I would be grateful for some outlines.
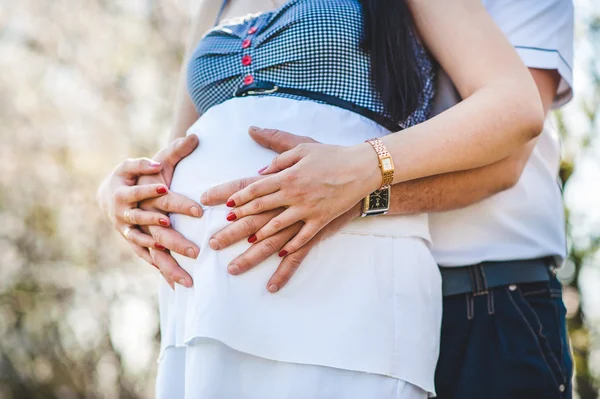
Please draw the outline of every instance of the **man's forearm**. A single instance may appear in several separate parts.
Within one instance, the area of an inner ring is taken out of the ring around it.
[[[448,211],[468,206],[481,201],[509,188],[516,184],[534,146],[535,141],[531,141],[517,153],[498,162],[480,168],[434,176],[396,184],[392,188],[392,193],[388,215],[399,215]]]
[[[534,139],[513,154],[495,163],[474,169],[434,176],[401,183],[393,186],[389,214],[410,214],[448,211],[465,207],[479,202],[511,187],[516,184],[533,150],[537,139]],[[543,105],[544,115],[549,112],[560,78],[558,72],[554,70],[529,69],[538,88]]]

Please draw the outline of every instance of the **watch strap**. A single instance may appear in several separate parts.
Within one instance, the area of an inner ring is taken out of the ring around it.
[[[394,173],[393,166],[391,170],[384,170],[382,163],[382,159],[389,158],[391,163],[391,155],[384,144],[381,140],[377,138],[373,138],[366,141],[372,146],[376,153],[377,153],[382,174],[382,183],[380,189],[384,189],[389,187],[392,185]]]

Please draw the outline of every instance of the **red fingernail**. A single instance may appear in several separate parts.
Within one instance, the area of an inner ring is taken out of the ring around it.
[[[280,251],[278,255],[280,256],[278,257],[283,257],[287,255],[288,253],[288,251],[284,250]]]
[[[227,207],[235,207],[236,205],[234,201],[234,200],[231,199],[227,201],[226,204]]]
[[[251,243],[253,243],[257,241],[257,236],[254,234],[252,235],[248,238],[248,242]]]
[[[161,250],[165,250],[166,248],[162,245],[158,243],[155,243],[155,248]]]
[[[258,170],[258,172],[259,174],[263,172],[263,171],[267,169],[268,166],[266,166]]]
[[[159,220],[159,224],[163,226],[167,226],[169,225],[169,221],[165,219],[161,218]]]
[[[227,215],[227,220],[229,221],[233,221],[237,219],[237,215],[236,217],[235,213],[231,212]]]
[[[167,189],[164,187],[161,187],[157,188],[157,193],[162,194],[163,194],[167,193]]]

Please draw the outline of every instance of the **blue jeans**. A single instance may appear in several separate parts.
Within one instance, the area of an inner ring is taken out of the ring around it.
[[[507,286],[490,289],[485,293],[475,295],[471,293],[444,297],[444,304],[441,343],[441,350],[436,372],[436,387],[439,399],[572,399],[572,360],[568,343],[565,318],[566,310],[562,301],[561,283],[552,275],[550,281]]]

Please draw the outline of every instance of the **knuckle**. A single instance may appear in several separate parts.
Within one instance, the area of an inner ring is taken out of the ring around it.
[[[114,194],[114,198],[116,202],[124,202],[125,196],[125,190],[122,188],[118,189],[117,189]]]
[[[257,196],[259,192],[259,188],[257,184],[253,184],[249,186],[248,187],[248,193],[253,197]]]
[[[227,246],[233,241],[233,236],[232,232],[228,229],[226,230],[214,235],[214,237],[219,245],[220,248],[224,248],[222,247]]]
[[[130,197],[132,201],[133,202],[140,198],[142,193],[142,188],[139,186],[133,186],[131,191],[131,195]]]
[[[187,247],[183,244],[179,243],[176,243],[175,246],[175,252],[176,252],[183,255],[184,254],[186,254]]]
[[[164,195],[166,196],[161,197],[159,204],[160,204],[161,209],[166,211],[170,211],[172,206],[172,200],[169,195]]]
[[[307,153],[311,146],[309,143],[301,143],[296,147],[299,154],[305,154]]]
[[[295,254],[289,255],[291,256],[286,257],[286,260],[292,269],[295,270],[299,267],[302,261],[302,257],[294,253]]]
[[[273,228],[275,228],[277,230],[281,229],[282,225],[282,223],[280,219],[276,217],[272,219],[271,223]]]
[[[157,229],[153,229],[155,230],[151,230],[151,234],[155,241],[162,244],[164,236],[164,235],[161,230]]]
[[[234,187],[233,187],[236,192],[239,191],[243,190],[246,186],[247,187],[248,182],[247,178],[243,178],[234,183]]]
[[[284,174],[283,179],[285,183],[292,185],[297,181],[297,177],[295,173],[291,172],[288,171],[288,172]]]
[[[257,212],[261,212],[264,210],[264,206],[263,201],[259,198],[258,198],[253,201],[252,202],[252,207],[253,211]]]
[[[307,234],[303,234],[298,237],[298,241],[301,246],[305,245],[309,240],[310,239],[308,235]]]
[[[255,222],[253,218],[251,217],[247,217],[243,219],[244,221],[243,226],[247,235],[251,235],[257,231],[257,227]]]
[[[273,140],[278,140],[281,138],[282,134],[282,133],[280,130],[276,129],[271,129],[269,132],[270,135]]]
[[[263,256],[267,257],[277,252],[277,247],[273,241],[272,239],[268,239],[261,242],[260,249]]]
[[[129,213],[129,222],[134,225],[139,224],[138,215],[135,209],[132,209]]]

